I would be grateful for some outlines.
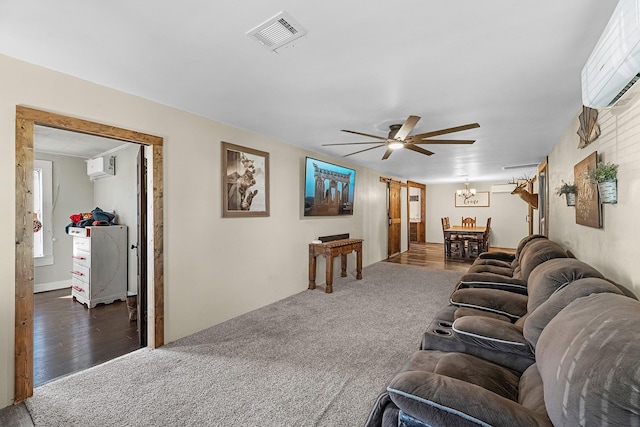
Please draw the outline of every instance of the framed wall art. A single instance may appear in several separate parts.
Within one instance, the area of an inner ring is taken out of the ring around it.
[[[490,207],[490,196],[489,192],[478,192],[474,195],[470,196],[459,195],[456,193],[454,193],[455,207]]]
[[[602,226],[601,219],[601,209],[598,197],[597,183],[591,181],[589,177],[589,171],[596,168],[597,160],[597,151],[593,153],[578,163],[574,167],[574,182],[577,188],[576,203],[575,214],[576,212],[576,223],[595,228],[599,228]]]
[[[222,141],[221,145],[222,197],[222,217],[269,217],[269,153],[229,143]]]
[[[355,195],[355,180],[356,170],[307,157],[305,162],[304,207],[304,216],[319,216],[352,215]]]

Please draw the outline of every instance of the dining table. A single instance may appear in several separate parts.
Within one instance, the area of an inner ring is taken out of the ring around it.
[[[460,225],[455,225],[443,230],[445,239],[450,240],[452,239],[452,236],[461,236],[457,238],[463,240],[470,239],[475,239],[482,240],[482,237],[486,231],[488,227],[484,226],[464,227]],[[465,249],[465,258],[469,258],[469,251]]]

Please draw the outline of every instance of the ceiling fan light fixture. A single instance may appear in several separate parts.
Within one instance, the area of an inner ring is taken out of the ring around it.
[[[400,141],[393,141],[388,144],[388,148],[394,150],[399,149],[404,147],[404,143]]]

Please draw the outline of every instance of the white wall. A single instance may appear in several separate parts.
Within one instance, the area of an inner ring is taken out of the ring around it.
[[[357,169],[354,212],[353,217],[309,218],[302,217],[302,199],[305,155],[320,156],[265,137],[234,128],[142,99],[0,55],[0,67],[4,76],[0,81],[0,146],[3,154],[0,158],[0,251],[0,408],[12,403],[14,366],[15,222],[15,105],[24,105],[164,137],[164,216],[165,342],[171,341],[306,289],[308,285],[308,243],[319,236],[344,232],[364,239],[363,262],[365,266],[386,258],[386,189],[377,172],[357,167],[336,159],[325,160]],[[271,186],[271,217],[221,219],[220,144],[222,140],[270,152]],[[323,265],[318,262],[318,283],[324,282]],[[349,259],[349,272],[354,272],[353,254]]]
[[[72,238],[65,234],[65,226],[71,222],[69,215],[76,213],[90,211],[93,200],[93,186],[86,174],[86,164],[84,159],[36,152],[34,156],[38,159],[53,161],[53,220],[52,235],[44,237],[53,239],[54,264],[35,268],[34,279],[35,289],[39,289],[38,285],[44,285],[52,283],[58,283],[66,281],[70,287],[70,272],[72,265]]]
[[[427,186],[427,192],[426,209],[427,213],[426,224],[426,242],[443,243],[443,238],[441,218],[448,216],[452,225],[460,225],[462,217],[476,217],[477,224],[486,225],[487,219],[492,217],[490,239],[490,246],[501,248],[515,248],[520,240],[528,234],[528,225],[527,221],[528,205],[517,196],[509,193],[490,193],[490,207],[455,207],[454,196],[457,189],[463,188],[463,184],[438,184]],[[491,191],[491,186],[497,184],[505,184],[505,182],[493,182],[477,183],[473,182],[470,188],[475,188],[478,192]]]
[[[549,155],[550,189],[549,237],[569,249],[580,259],[592,265],[609,278],[633,289],[636,294],[640,294],[640,264],[638,260],[638,238],[640,234],[640,223],[637,219],[640,211],[640,133],[640,104],[616,116],[608,110],[600,110],[598,122],[601,128],[601,137],[583,149],[578,149],[579,138],[576,133],[579,127],[578,113]],[[596,150],[601,160],[619,164],[618,175],[618,204],[607,204],[603,206],[603,227],[598,229],[575,224],[575,208],[566,206],[565,199],[555,196],[555,189],[561,185],[561,180],[573,182],[574,165]]]
[[[124,148],[104,155],[108,157],[115,156],[116,160],[115,175],[99,178],[93,181],[94,189],[94,201],[91,209],[97,207],[109,211],[115,211],[117,224],[128,226],[128,242],[127,246],[128,262],[128,292],[137,293],[137,252],[129,247],[137,243],[137,156],[141,146],[131,143]]]

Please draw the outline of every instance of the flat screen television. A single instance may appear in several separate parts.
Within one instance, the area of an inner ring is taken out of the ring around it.
[[[304,215],[305,216],[319,216],[352,215],[353,211],[355,184],[355,170],[315,159],[306,156],[305,165]]]

